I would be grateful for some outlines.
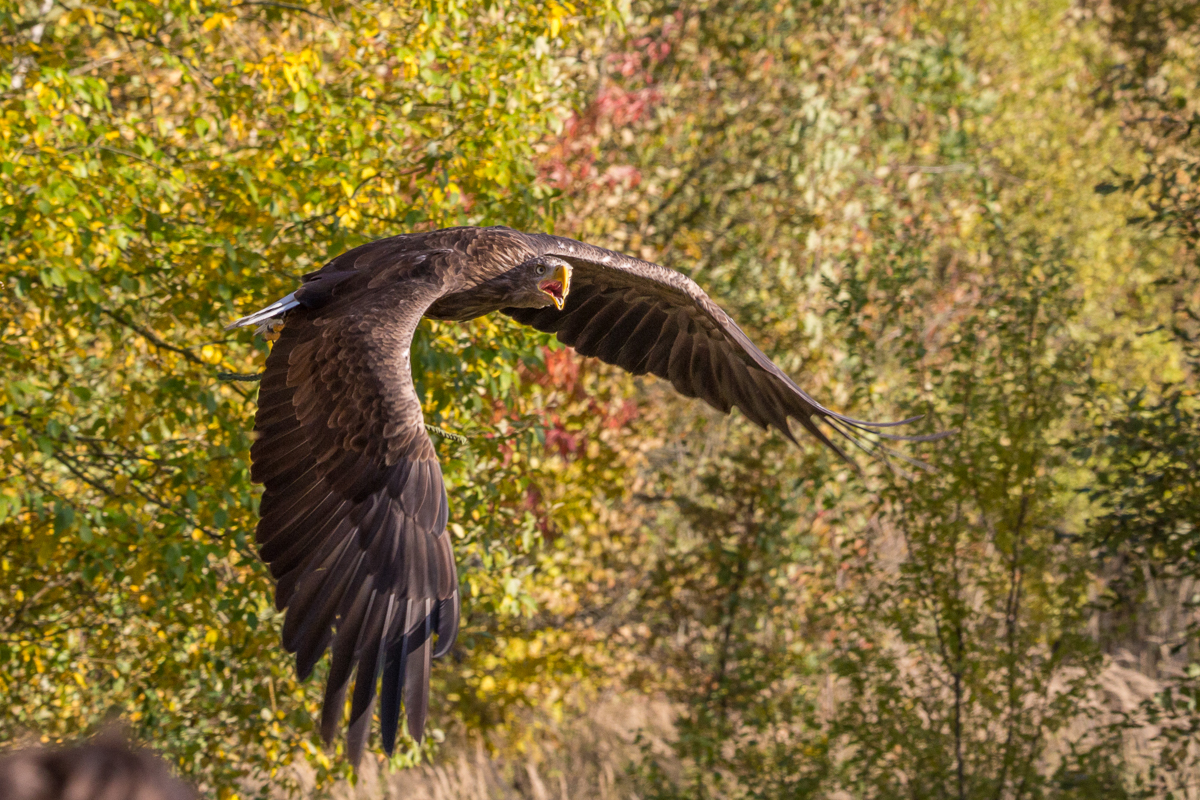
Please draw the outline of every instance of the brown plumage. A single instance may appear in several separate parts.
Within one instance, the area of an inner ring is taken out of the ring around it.
[[[496,310],[557,337],[580,352],[636,373],[665,377],[683,395],[701,398],[726,414],[735,406],[760,427],[775,427],[791,440],[790,418],[848,461],[849,455],[816,424],[819,419],[857,446],[873,447],[856,434],[902,423],[867,423],[839,415],[819,405],[773,364],[692,280],[665,267],[565,238],[496,228],[465,227],[387,238],[350,250],[309,275],[292,295],[229,326],[284,323],[261,382],[251,477],[265,486],[257,534],[260,555],[278,582],[276,604],[286,611],[282,638],[304,679],[327,648],[333,651],[320,729],[328,742],[339,727],[351,672],[356,669],[348,736],[349,757],[357,764],[368,740],[379,674],[383,745],[393,752],[402,702],[411,736],[422,737],[428,704],[430,661],[452,647],[459,623],[459,598],[455,564],[446,530],[448,506],[440,468],[426,430],[410,370],[409,348],[420,317],[465,321]]]
[[[119,731],[109,730],[87,743],[61,748],[38,747],[16,751],[0,758],[0,797],[4,800],[194,800],[198,796],[190,787],[173,776],[165,763],[151,752],[130,747]]]

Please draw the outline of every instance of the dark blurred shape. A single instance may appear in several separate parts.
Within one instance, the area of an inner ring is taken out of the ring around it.
[[[1171,43],[1178,34],[1191,28],[1200,20],[1200,3],[1195,0],[1112,0],[1107,9],[1107,26],[1114,41],[1124,48],[1130,57],[1128,65],[1141,80],[1152,76],[1160,67]]]
[[[150,751],[131,747],[119,732],[106,732],[86,744],[56,748],[40,747],[21,750],[0,758],[0,800],[196,800],[197,795],[188,785],[173,776],[164,761]]]

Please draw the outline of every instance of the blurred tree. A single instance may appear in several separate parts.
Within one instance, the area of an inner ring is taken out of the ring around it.
[[[1104,510],[1089,534],[1101,553],[1111,560],[1110,601],[1106,632],[1110,646],[1129,646],[1132,639],[1160,638],[1167,647],[1192,647],[1192,660],[1199,656],[1196,628],[1188,645],[1185,608],[1167,608],[1187,601],[1200,574],[1200,489],[1195,478],[1200,452],[1200,402],[1196,397],[1200,360],[1200,173],[1200,91],[1192,68],[1200,47],[1200,29],[1195,24],[1200,8],[1196,3],[1141,2],[1114,4],[1105,17],[1108,35],[1118,46],[1101,74],[1101,98],[1121,112],[1124,134],[1146,155],[1139,174],[1113,169],[1113,178],[1094,186],[1102,197],[1120,191],[1145,197],[1146,212],[1129,220],[1171,249],[1172,259],[1155,279],[1149,299],[1163,309],[1158,324],[1139,333],[1146,338],[1165,339],[1178,347],[1180,367],[1174,381],[1163,375],[1158,386],[1133,387],[1096,410],[1094,434],[1083,453],[1097,462],[1096,481],[1088,492]],[[1162,650],[1144,651],[1142,667],[1153,675]],[[1153,619],[1174,611],[1182,612],[1162,630],[1152,630]],[[1162,603],[1147,602],[1149,594],[1167,595]]]
[[[1153,745],[1161,749],[1144,780],[1148,790],[1164,797],[1187,797],[1195,791],[1192,776],[1200,767],[1200,529],[1200,312],[1200,91],[1194,67],[1200,54],[1200,3],[1151,0],[1144,2],[1115,2],[1099,11],[1113,49],[1097,66],[1101,78],[1097,96],[1120,113],[1126,138],[1144,154],[1137,169],[1112,168],[1111,176],[1094,187],[1105,198],[1117,192],[1144,198],[1147,209],[1129,220],[1168,249],[1172,258],[1157,275],[1146,300],[1162,309],[1156,324],[1138,333],[1145,338],[1169,341],[1178,348],[1178,368],[1158,377],[1157,385],[1130,388],[1095,409],[1092,435],[1081,437],[1080,451],[1095,463],[1095,481],[1087,491],[1101,511],[1086,536],[1104,561],[1105,591],[1100,604],[1100,639],[1110,652],[1135,655],[1140,670],[1163,681],[1162,689],[1121,721],[1127,730],[1154,725]]]
[[[651,554],[638,587],[637,602],[656,669],[635,677],[662,687],[679,705],[674,753],[683,766],[681,774],[668,769],[647,745],[642,766],[643,791],[650,797],[813,797],[829,773],[828,738],[815,722],[820,687],[813,642],[829,632],[818,606],[825,595],[825,572],[832,566],[826,537],[842,485],[822,486],[832,475],[813,457],[800,461],[787,452],[792,444],[740,426],[712,425],[708,432],[690,431],[675,464],[661,470],[641,498],[664,503],[654,518],[645,545]]]
[[[986,249],[958,267],[958,281],[970,277],[973,291],[959,302],[950,301],[932,263],[915,247],[883,255],[860,277],[844,279],[838,289],[849,298],[841,313],[866,339],[895,338],[913,378],[906,393],[922,406],[921,380],[934,395],[931,418],[960,432],[935,460],[937,472],[890,479],[880,498],[879,536],[867,558],[855,559],[864,593],[853,636],[846,637],[836,664],[849,689],[835,728],[847,748],[846,779],[866,796],[1014,797],[1047,790],[1082,771],[1076,757],[1046,758],[1083,706],[1101,664],[1095,644],[1086,634],[1092,563],[1069,529],[1069,496],[1059,482],[1070,453],[1060,437],[1074,406],[1061,401],[1086,380],[1085,350],[1067,334],[1080,306],[1072,269],[1059,242],[1042,243],[1034,234],[1012,239],[999,219],[987,220]],[[1114,797],[1122,785],[1120,771],[1087,777]],[[1089,765],[1120,763],[1119,753],[1098,754],[1085,746]],[[945,309],[937,326],[930,331],[927,314],[930,307]],[[897,569],[889,566],[897,546],[902,555]],[[880,574],[895,574],[891,580],[871,579]]]

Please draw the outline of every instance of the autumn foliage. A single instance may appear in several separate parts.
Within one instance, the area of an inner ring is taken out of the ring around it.
[[[873,420],[923,414],[914,431],[958,430],[953,440],[899,450],[931,467],[861,458],[863,475],[806,442],[802,448],[673,395],[666,384],[619,374],[504,320],[423,324],[412,349],[415,376],[445,469],[464,600],[461,644],[435,668],[430,736],[390,764],[444,763],[484,741],[507,791],[538,798],[537,770],[579,795],[618,790],[644,797],[1196,797],[1200,651],[1197,608],[1200,307],[1196,202],[1200,165],[1197,16],[1189,3],[707,2],[677,5],[439,0],[410,5],[361,2],[199,4],[176,1],[13,2],[4,4],[0,88],[0,370],[0,740],[69,741],[115,717],[211,796],[280,795],[349,775],[337,750],[322,750],[314,726],[322,676],[300,684],[282,647],[268,576],[252,550],[257,497],[246,463],[258,372],[268,345],[222,324],[282,295],[332,255],[371,238],[453,224],[501,224],[573,235],[687,271],[811,394],[833,408]],[[603,769],[574,769],[568,738],[600,698],[632,708],[653,700],[670,709],[672,725],[631,738]]]

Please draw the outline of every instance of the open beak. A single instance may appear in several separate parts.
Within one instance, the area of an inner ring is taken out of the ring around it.
[[[539,284],[539,289],[550,296],[558,310],[562,310],[570,287],[570,269],[566,266],[559,266],[549,278]]]

